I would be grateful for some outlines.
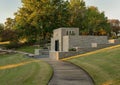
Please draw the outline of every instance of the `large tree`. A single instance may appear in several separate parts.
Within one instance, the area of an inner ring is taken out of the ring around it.
[[[14,26],[14,22],[15,24],[14,20],[15,19],[13,19],[9,17],[9,18],[6,19],[5,25],[5,29],[15,29],[13,28]]]
[[[35,41],[38,39],[42,39],[44,40],[50,38],[53,30],[58,28],[61,27],[76,27],[80,28],[80,32],[81,34],[100,35],[106,35],[109,30],[109,26],[107,23],[107,19],[104,14],[104,12],[100,12],[97,8],[93,6],[89,7],[86,7],[85,2],[82,0],[22,0],[23,6],[19,9],[17,13],[15,13],[14,26],[13,28],[15,28],[19,30],[19,35],[28,39],[28,41]]]
[[[41,39],[46,39],[47,37],[47,35],[49,39],[51,37],[47,34],[51,34],[53,30],[54,29],[62,26],[63,27],[67,26],[67,23],[69,18],[67,14],[68,14],[68,1],[56,0],[22,0],[23,6],[23,7],[19,9],[19,11],[14,15],[16,16],[15,19],[16,22],[15,25],[16,28],[20,29],[21,32],[23,32],[22,35],[28,38],[28,40],[36,39],[34,40],[38,39],[38,35]]]
[[[84,20],[86,8],[85,3],[83,0],[70,0],[70,4],[69,8],[70,16],[71,14],[69,21],[71,27],[79,27],[80,29],[84,28],[82,26],[83,19]]]
[[[107,35],[108,32],[109,34],[110,30],[110,26],[107,22],[107,17],[105,17],[104,12],[100,12],[97,8],[98,7],[91,6],[89,8],[88,6],[85,12],[85,15],[82,26],[84,26],[84,29],[81,30],[81,33],[85,34],[94,35]]]
[[[0,23],[0,35],[4,29],[4,24]]]
[[[1,35],[2,37],[2,33],[4,29],[4,24],[0,23],[0,42],[2,40]]]

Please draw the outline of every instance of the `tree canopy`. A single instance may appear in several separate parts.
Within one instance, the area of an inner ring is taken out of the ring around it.
[[[18,31],[17,32],[21,38],[25,38],[30,42],[42,39],[44,40],[46,39],[50,39],[53,30],[58,28],[61,27],[76,27],[80,28],[80,33],[83,35],[106,35],[109,33],[110,29],[109,25],[107,22],[107,16],[106,18],[104,12],[100,12],[97,8],[97,7],[92,6],[88,7],[86,7],[85,2],[82,0],[44,0],[22,0],[22,6],[15,14],[15,18],[13,19],[8,18],[6,22],[6,28],[12,28],[20,31]]]

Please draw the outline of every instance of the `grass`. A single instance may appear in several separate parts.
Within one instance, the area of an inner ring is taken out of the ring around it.
[[[24,56],[21,54],[6,54],[4,55],[0,55],[0,85],[47,85],[47,84],[49,80],[52,75],[52,68],[46,63],[42,61],[37,60],[37,63],[35,59],[28,58]],[[2,68],[5,67],[7,68]],[[13,67],[14,66],[16,67]]]
[[[80,56],[79,58],[76,58],[68,60],[66,61],[72,62],[72,63],[81,67],[87,71],[91,76],[95,82],[95,85],[120,85],[120,47],[115,47],[117,48],[102,50],[98,52],[93,54],[85,55],[84,57]]]
[[[30,53],[34,53],[35,49],[39,49],[39,47],[35,46],[24,46],[19,48],[16,50],[21,51]]]

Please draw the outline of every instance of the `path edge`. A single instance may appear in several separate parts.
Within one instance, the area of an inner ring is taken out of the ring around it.
[[[66,62],[71,64],[79,68],[85,72],[89,77],[91,81],[93,84],[94,85],[96,85],[94,79],[92,77],[86,70],[79,66],[71,62],[67,61],[64,61],[62,62]]]

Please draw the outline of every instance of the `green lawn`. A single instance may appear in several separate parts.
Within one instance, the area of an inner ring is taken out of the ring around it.
[[[87,71],[91,76],[94,80],[95,81],[95,85],[120,85],[120,47],[112,49],[111,49],[104,51],[99,52],[94,54],[89,55],[77,58],[68,60],[68,61],[81,67]]]
[[[6,54],[4,55],[0,55],[0,81],[0,85],[47,85],[48,81],[49,81],[51,76],[52,76],[52,68],[46,63],[42,61],[33,62],[37,60],[29,58],[28,58],[20,54]],[[31,63],[26,63],[23,65],[14,67],[13,69],[12,67],[10,68],[1,69],[3,67],[7,67],[9,65],[16,65],[21,63],[25,63],[23,62],[29,62]],[[32,62],[29,61],[34,61]]]
[[[35,49],[39,49],[39,47],[35,46],[24,46],[17,49],[17,50],[30,53],[34,53]]]

